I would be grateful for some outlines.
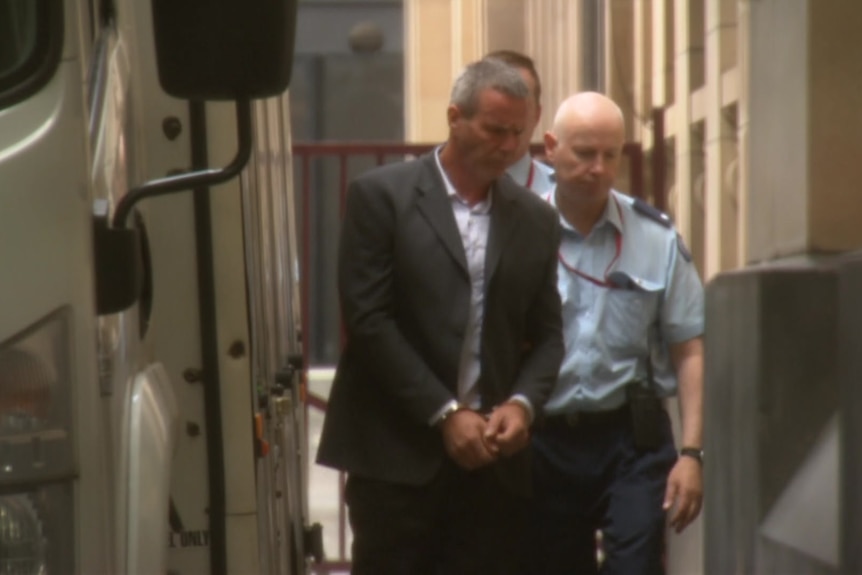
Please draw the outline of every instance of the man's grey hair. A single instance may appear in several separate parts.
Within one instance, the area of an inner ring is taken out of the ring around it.
[[[458,107],[464,116],[469,118],[477,112],[479,94],[485,89],[493,89],[513,98],[526,99],[529,95],[528,87],[518,70],[506,63],[498,59],[488,58],[471,63],[462,72],[454,82],[449,103]]]

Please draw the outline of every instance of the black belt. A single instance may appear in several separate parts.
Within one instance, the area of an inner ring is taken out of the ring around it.
[[[630,419],[629,405],[625,403],[621,406],[612,410],[602,411],[583,411],[546,417],[543,424],[547,427],[567,427],[596,426],[627,423]]]

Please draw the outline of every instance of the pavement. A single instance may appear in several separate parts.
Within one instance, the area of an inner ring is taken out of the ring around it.
[[[345,524],[345,536],[342,544],[339,523],[339,472],[315,464],[324,414],[318,407],[310,406],[308,410],[308,436],[310,453],[309,468],[309,515],[311,523],[320,523],[323,527],[324,549],[328,562],[342,562],[349,559],[352,537],[349,526]],[[309,393],[324,400],[328,399],[335,368],[325,367],[309,369]],[[315,573],[324,574],[348,573],[347,571],[323,568],[315,568]]]

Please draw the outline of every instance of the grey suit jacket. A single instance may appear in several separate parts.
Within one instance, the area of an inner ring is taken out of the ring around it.
[[[470,284],[464,248],[443,182],[432,153],[413,161],[385,166],[366,173],[351,183],[342,227],[338,267],[340,298],[347,339],[336,373],[318,454],[318,462],[362,476],[418,486],[432,480],[446,456],[440,431],[428,425],[434,414],[456,395],[458,369],[470,304]],[[556,282],[559,221],[554,208],[506,176],[494,183],[488,246],[486,251],[484,313],[479,387],[485,411],[518,393],[529,398],[538,416],[555,382],[564,351],[560,303]],[[504,482],[515,492],[529,492],[529,472],[526,452],[495,463]]]

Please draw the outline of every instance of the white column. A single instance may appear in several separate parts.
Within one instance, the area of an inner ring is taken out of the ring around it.
[[[691,203],[691,190],[693,181],[692,164],[692,146],[690,125],[691,113],[690,80],[690,59],[689,8],[690,0],[673,0],[674,18],[673,28],[674,40],[674,64],[673,68],[674,82],[674,120],[677,124],[676,137],[676,156],[674,164],[676,187],[674,213],[676,217],[676,224],[680,232],[690,244],[692,240]]]
[[[635,103],[634,108],[635,113],[642,118],[650,118],[653,104],[652,45],[652,8],[653,0],[642,0],[634,3],[634,19],[633,44],[634,80],[632,88]],[[633,135],[634,139],[644,145],[651,144],[652,138],[651,124],[644,122],[636,122]]]
[[[738,176],[737,207],[737,252],[736,261],[741,265],[745,265],[749,260],[748,256],[749,252],[748,222],[749,212],[748,136],[749,116],[749,79],[750,69],[749,60],[750,6],[748,2],[737,1],[737,22],[738,74],[739,96],[737,108]]]
[[[736,267],[736,241],[737,237],[736,211],[726,178],[727,170],[736,157],[736,126],[729,123],[725,116],[723,106],[722,75],[724,70],[734,63],[727,61],[736,54],[727,50],[725,46],[736,42],[736,9],[735,0],[716,0],[706,4],[706,140],[706,231],[704,276],[708,279],[720,271]]]
[[[447,134],[445,110],[448,104],[451,84],[455,74],[453,67],[453,37],[461,32],[452,28],[453,0],[404,0],[404,21],[405,41],[404,50],[405,74],[405,140],[416,142],[432,142],[445,140]]]

